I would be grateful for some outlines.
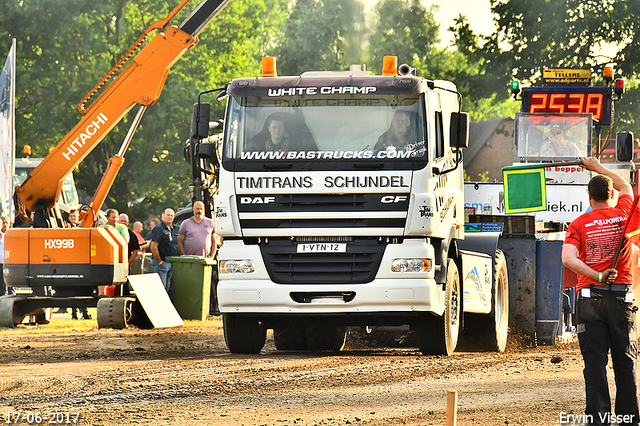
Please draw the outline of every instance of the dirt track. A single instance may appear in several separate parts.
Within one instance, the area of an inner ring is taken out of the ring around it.
[[[154,424],[163,425],[445,425],[446,390],[458,390],[458,425],[559,425],[562,413],[580,414],[583,408],[582,361],[576,344],[538,348],[510,348],[505,354],[483,353],[456,353],[450,357],[423,357],[414,349],[363,349],[360,343],[352,341],[350,349],[337,353],[300,353],[275,351],[271,335],[261,355],[241,356],[228,354],[219,322],[210,326],[149,330],[138,329],[77,331],[62,333],[24,333],[0,335],[0,415],[3,422],[7,421],[7,412],[42,413],[40,424],[55,424],[67,416],[49,417],[49,413],[79,413],[77,424],[100,425]]]

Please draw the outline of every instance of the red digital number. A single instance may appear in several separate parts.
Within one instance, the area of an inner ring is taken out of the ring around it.
[[[569,113],[576,113],[580,114],[587,113],[591,113],[594,120],[600,120],[602,116],[603,110],[604,95],[601,93],[552,93],[549,97],[549,93],[532,93],[530,97],[529,113],[556,113],[560,114]]]
[[[547,101],[548,95],[545,93],[535,93],[531,95],[530,113],[536,113],[537,110],[540,110],[537,112],[546,112],[547,110]],[[538,103],[534,103],[533,100],[535,99],[539,99],[541,101]]]
[[[564,113],[565,108],[564,99],[566,98],[566,94],[562,93],[558,94],[559,93],[555,93],[550,96],[552,97],[551,98],[549,108],[552,112],[560,113],[560,114]]]
[[[591,112],[595,120],[600,120],[602,114],[603,98],[603,94],[599,93],[592,93],[587,96],[585,114]]]

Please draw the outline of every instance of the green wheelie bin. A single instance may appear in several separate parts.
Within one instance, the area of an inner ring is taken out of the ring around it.
[[[212,285],[215,285],[211,280],[217,281],[217,264],[215,259],[191,255],[173,256],[167,257],[167,261],[171,263],[172,267],[173,295],[173,303],[180,316],[184,319],[191,319],[204,321],[210,313],[210,307],[212,301],[215,306],[215,300],[211,301],[212,295],[215,299],[215,293],[211,294]]]

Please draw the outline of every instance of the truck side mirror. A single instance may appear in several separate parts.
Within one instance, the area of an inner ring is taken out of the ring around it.
[[[196,103],[193,107],[193,112],[191,124],[191,138],[204,139],[208,137],[209,135],[210,107],[210,103]]]
[[[622,162],[628,162],[633,159],[634,135],[632,132],[625,132],[627,131],[617,133],[616,138],[616,157],[617,161]]]
[[[468,148],[469,131],[468,126],[469,121],[469,117],[468,113],[464,112],[451,112],[450,131],[450,146],[454,148],[457,147],[461,149],[464,148]]]
[[[216,150],[218,146],[214,143],[201,143],[198,147],[198,158],[207,160],[214,164],[218,165]]]

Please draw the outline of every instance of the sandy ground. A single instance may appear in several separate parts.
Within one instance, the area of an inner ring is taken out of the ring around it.
[[[558,425],[570,415],[579,415],[584,407],[582,360],[576,343],[534,348],[514,344],[503,354],[458,352],[449,357],[424,357],[414,348],[367,348],[360,339],[350,336],[347,349],[337,353],[276,352],[270,333],[264,350],[258,355],[232,355],[227,351],[219,322],[206,322],[204,326],[145,330],[132,328],[120,331],[94,328],[87,331],[0,334],[0,421],[16,423],[15,413],[22,414],[18,424],[46,424],[121,425],[134,424],[181,425],[445,425],[447,390],[458,390],[457,425]]]

